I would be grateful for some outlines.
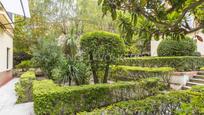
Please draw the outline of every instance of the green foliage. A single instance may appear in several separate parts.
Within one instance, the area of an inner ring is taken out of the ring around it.
[[[53,37],[52,39],[53,36],[52,35],[50,39],[45,38],[41,40],[38,41],[38,45],[32,49],[33,55],[33,56],[32,60],[35,65],[35,66],[39,67],[45,72],[49,79],[53,79],[52,72],[53,68],[54,69],[63,63],[64,63],[65,58],[62,51],[60,46],[58,46],[57,42],[56,42]]]
[[[20,79],[18,83],[17,82],[15,86],[15,90],[16,92],[18,97],[17,102],[18,103],[23,103],[27,102],[32,101],[32,84],[33,82],[36,78],[35,73],[33,71],[29,71],[24,73],[20,76]]]
[[[139,58],[125,58],[125,59],[120,61],[119,64],[122,65],[136,66],[149,67],[171,67],[176,69],[176,71],[190,71],[199,70],[201,66],[202,68],[204,65],[204,59],[203,57],[187,56],[174,56],[170,57],[145,57]]]
[[[120,102],[107,107],[101,109],[97,109],[91,112],[84,112],[76,114],[78,115],[99,115],[103,114],[108,115],[133,115],[131,114],[140,115],[185,115],[189,114],[196,115],[200,115],[204,113],[203,109],[204,109],[203,103],[204,105],[203,98],[204,94],[202,93],[195,92],[189,91],[175,91],[177,92],[172,92],[165,94],[160,94],[156,96],[150,97],[143,100],[135,100]]]
[[[94,80],[95,83],[99,83],[97,74],[96,76],[98,70],[103,71],[104,71],[104,77],[103,82],[105,83],[107,82],[109,67],[109,65],[114,63],[117,59],[119,57],[123,54],[125,49],[125,45],[123,39],[121,38],[116,34],[105,32],[99,31],[101,32],[96,32],[88,33],[82,36],[80,41],[81,47],[81,48],[83,51],[85,59],[89,60],[93,74]]]
[[[147,79],[140,82],[121,82],[110,84],[106,84],[88,85],[80,86],[62,87],[58,86],[51,81],[49,80],[38,81],[34,81],[33,87],[34,103],[34,108],[36,115],[53,114],[51,115],[68,114],[75,114],[76,112],[85,111],[89,111],[94,109],[100,107],[112,104],[116,102],[133,99],[138,100],[136,99],[141,99],[145,97],[157,94],[163,89],[163,83],[159,82],[159,79],[155,78],[150,78],[152,79]]]
[[[190,38],[186,38],[184,39],[178,40],[168,39],[162,40],[158,47],[157,52],[159,57],[160,56],[190,56],[194,55],[194,53],[196,49],[196,44],[194,40]]]
[[[60,63],[62,64],[57,66],[59,67],[55,67],[52,71],[52,75],[55,82],[59,84],[64,84],[69,83],[69,85],[72,85],[73,81],[76,85],[88,84],[90,79],[90,73],[89,69],[90,70],[88,66],[83,62],[82,61],[70,58],[66,59],[68,60],[64,60],[64,63]]]
[[[201,67],[200,70],[203,71],[204,71],[204,67]]]
[[[168,67],[152,68],[144,67],[128,66],[112,66],[111,69],[111,77],[113,77],[113,79],[118,80],[139,80],[143,78],[156,77],[161,78],[165,83],[169,83],[171,74],[174,70],[173,68]]]
[[[148,36],[155,38],[159,38],[159,36],[170,36],[176,39],[177,38],[183,38],[183,36],[187,34],[192,33],[198,30],[203,29],[204,17],[204,10],[203,12],[204,1],[202,0],[170,0],[164,1],[156,0],[158,1],[152,0],[140,0],[136,1],[132,0],[131,1],[127,0],[98,0],[100,4],[101,6],[102,4],[102,11],[104,15],[108,14],[110,12],[112,17],[114,20],[118,18],[120,18],[121,13],[121,11],[123,15],[129,14],[131,19],[130,21],[131,23],[126,23],[127,28],[125,28],[126,32],[128,32],[129,30],[130,35],[128,36],[131,36],[133,32],[134,34],[134,29],[132,29],[130,24],[132,23],[135,24],[139,23],[144,25],[144,28],[138,29],[144,34],[148,34]],[[137,20],[141,17],[143,18],[152,24],[152,26],[148,28],[145,23],[141,23]],[[192,22],[188,20],[192,20],[192,16],[198,22],[196,27],[192,28],[191,27]],[[141,31],[144,30],[144,32]]]
[[[131,15],[129,15],[126,13],[124,14],[120,12],[118,18],[119,28],[121,36],[124,38],[126,43],[128,43],[128,45],[132,45],[137,46],[133,48],[137,49],[135,48],[137,47],[141,54],[145,52],[149,52],[150,50],[150,43],[152,35],[148,34],[150,28],[154,28],[153,24],[149,21],[144,18],[140,17],[138,17],[136,23],[131,17]]]
[[[33,67],[33,65],[31,61],[29,60],[25,60],[27,61],[22,61],[20,64],[16,65],[16,68],[19,69],[28,70],[28,69]]]

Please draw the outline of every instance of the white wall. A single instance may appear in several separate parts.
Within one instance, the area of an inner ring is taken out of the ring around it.
[[[0,72],[1,72],[12,69],[13,67],[13,38],[5,32],[0,32]],[[7,48],[10,48],[9,55],[9,66],[7,70]]]
[[[151,56],[157,56],[157,50],[159,43],[163,40],[155,41],[157,40],[152,40],[151,43]]]

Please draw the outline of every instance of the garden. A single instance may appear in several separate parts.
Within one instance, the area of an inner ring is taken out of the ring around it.
[[[199,50],[198,43],[203,43],[204,23],[204,0],[170,0],[164,1],[142,0],[138,1],[130,0],[86,0],[88,1],[80,0],[63,0],[58,2],[52,1],[42,1],[30,0],[32,18],[16,25],[14,43],[14,61],[15,69],[14,74],[19,78],[19,82],[15,84],[15,88],[18,98],[16,103],[21,103],[34,102],[34,111],[36,115],[200,115],[204,114],[204,59],[202,51]],[[153,46],[152,41],[157,41],[158,45],[156,48],[157,56],[151,56]],[[197,23],[196,27],[191,26],[193,22]]]

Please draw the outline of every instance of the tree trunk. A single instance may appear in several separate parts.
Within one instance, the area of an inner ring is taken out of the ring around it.
[[[97,74],[96,69],[94,65],[93,55],[94,54],[90,53],[90,57],[91,67],[92,72],[94,81],[95,84],[99,83],[98,77]]]
[[[70,76],[69,76],[68,80],[69,78],[69,86],[71,86],[71,80],[72,80]]]
[[[109,67],[109,63],[107,63],[105,69],[104,77],[103,82],[103,83],[107,83],[108,79]]]

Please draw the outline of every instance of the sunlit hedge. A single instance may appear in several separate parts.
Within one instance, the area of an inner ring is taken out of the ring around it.
[[[176,56],[172,57],[146,57],[130,58],[126,58],[120,61],[119,64],[122,65],[136,66],[149,67],[170,67],[174,68],[178,71],[188,71],[199,70],[201,66],[202,68],[204,65],[204,57],[188,56]]]
[[[150,97],[143,100],[135,100],[120,102],[104,108],[93,110],[95,111],[89,112],[83,112],[76,114],[79,115],[200,115],[204,114],[204,102],[203,100],[204,96],[203,92],[185,91],[175,91],[177,92],[172,92],[165,94],[160,94],[156,96]]]
[[[169,83],[171,74],[174,70],[173,68],[169,67],[150,68],[146,67],[127,66],[111,66],[111,76],[114,80],[118,81],[116,80],[122,80],[126,81],[133,80],[138,80],[143,78],[156,77],[160,78],[167,83]]]
[[[18,97],[17,102],[18,103],[22,103],[32,101],[32,83],[36,78],[35,73],[33,71],[29,71],[24,73],[20,76],[19,81],[20,82],[16,83],[15,87],[15,91],[16,91]]]
[[[159,78],[148,78],[150,79],[146,79],[139,82],[121,82],[110,84],[103,84],[91,85],[77,86],[65,87],[61,87],[55,84],[51,81],[50,80],[38,81],[34,81],[33,87],[34,107],[34,108],[36,115],[46,115],[51,114],[55,115],[68,114],[74,114],[77,112],[84,111],[88,111],[92,110],[96,108],[105,106],[121,101],[129,100],[133,99],[136,100],[145,98],[145,97],[154,95],[159,93],[161,89],[165,88],[164,87],[163,83],[159,82]]]

